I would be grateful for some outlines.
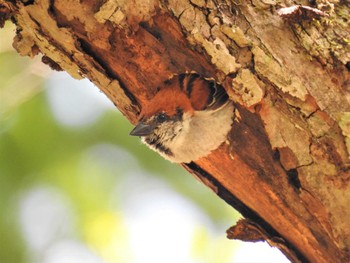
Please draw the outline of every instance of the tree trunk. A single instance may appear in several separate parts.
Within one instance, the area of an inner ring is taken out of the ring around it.
[[[278,2],[288,6],[289,1],[275,1],[259,0],[249,1],[201,0],[55,0],[0,0],[0,25],[9,17],[18,26],[14,46],[21,55],[32,56],[42,53],[44,62],[57,70],[65,70],[75,78],[88,78],[100,88],[129,120],[134,124],[144,103],[154,95],[160,85],[172,75],[194,70],[205,77],[211,77],[222,84],[236,105],[234,124],[227,142],[207,157],[183,166],[246,217],[228,231],[228,237],[251,241],[264,240],[281,249],[292,262],[349,262],[350,232],[350,173],[349,169],[350,133],[350,35],[349,2],[332,0],[298,1],[300,5],[313,2],[312,8],[301,6],[279,10]]]

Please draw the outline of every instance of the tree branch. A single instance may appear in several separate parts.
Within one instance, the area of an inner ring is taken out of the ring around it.
[[[240,233],[255,230],[271,244],[278,246],[293,262],[345,262],[349,260],[350,226],[346,219],[350,217],[349,164],[350,108],[349,99],[350,77],[349,71],[350,51],[350,23],[346,16],[349,12],[349,5],[344,1],[324,1],[317,8],[324,8],[327,15],[304,20],[283,20],[276,11],[279,7],[272,1],[254,1],[250,3],[227,1],[161,1],[153,0],[111,1],[57,1],[41,0],[25,2],[0,0],[0,26],[9,16],[17,26],[17,34],[13,45],[21,55],[32,56],[42,53],[46,61],[55,69],[63,69],[75,78],[88,78],[99,87],[132,123],[136,122],[138,114],[144,103],[156,93],[159,86],[172,75],[194,70],[205,77],[213,77],[223,84],[231,98],[237,105],[234,124],[227,142],[209,156],[184,167],[217,193],[223,199],[243,214],[249,220],[240,222]],[[230,237],[240,237],[237,233]]]

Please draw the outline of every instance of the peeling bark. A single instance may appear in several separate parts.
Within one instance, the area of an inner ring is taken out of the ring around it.
[[[205,77],[213,77],[225,87],[230,97],[237,105],[234,124],[228,141],[210,155],[194,163],[182,165],[246,217],[240,223],[229,232],[229,237],[247,240],[267,240],[271,245],[279,247],[293,262],[349,262],[350,232],[350,188],[349,156],[350,146],[350,72],[350,7],[347,1],[316,1],[314,8],[327,15],[313,16],[308,19],[285,19],[276,12],[283,5],[277,5],[276,1],[245,1],[201,0],[162,0],[130,0],[83,0],[42,0],[30,1],[0,0],[0,26],[8,17],[18,26],[14,46],[21,55],[34,56],[40,53],[44,55],[44,61],[56,69],[66,70],[74,78],[88,78],[100,88],[129,120],[134,123],[143,104],[154,95],[160,85],[172,75],[194,70]],[[299,1],[302,6],[308,1]]]

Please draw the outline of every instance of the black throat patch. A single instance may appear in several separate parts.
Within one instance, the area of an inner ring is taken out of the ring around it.
[[[158,150],[160,152],[165,154],[169,156],[174,156],[174,155],[170,149],[166,147],[159,141],[159,137],[156,135],[151,136],[153,137],[149,137],[145,138],[145,142],[151,146],[152,146]]]

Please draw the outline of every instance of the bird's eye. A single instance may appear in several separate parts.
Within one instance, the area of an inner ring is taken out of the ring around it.
[[[166,114],[162,113],[158,115],[157,115],[156,119],[158,123],[162,123],[168,119],[168,116]]]

